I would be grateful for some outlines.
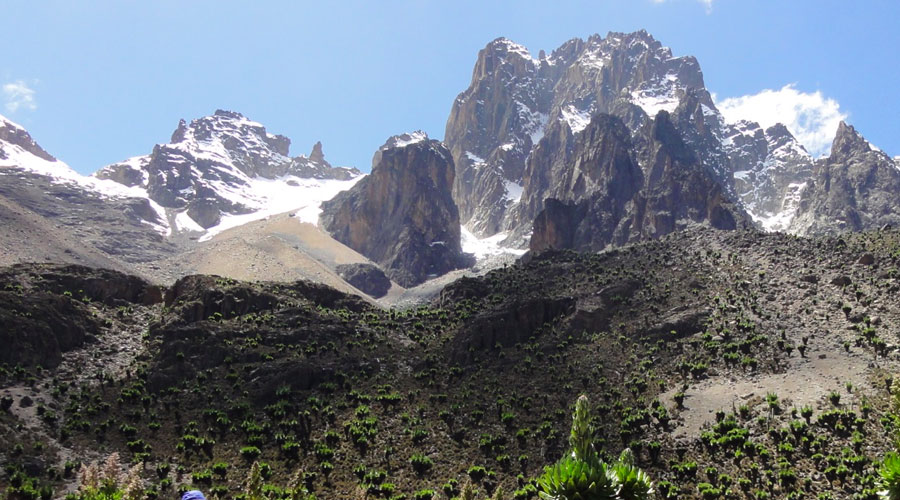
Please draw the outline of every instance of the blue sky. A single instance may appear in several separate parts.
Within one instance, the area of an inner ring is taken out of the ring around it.
[[[95,1],[91,2],[6,0],[0,22],[6,45],[0,63],[0,113],[26,127],[43,147],[84,174],[107,164],[150,151],[155,143],[167,142],[179,119],[193,119],[220,108],[238,111],[293,140],[291,154],[308,153],[315,140],[323,141],[325,154],[333,163],[369,169],[372,153],[391,134],[420,129],[440,139],[454,97],[468,86],[476,54],[488,41],[503,35],[526,46],[535,54],[541,49],[551,50],[570,38],[645,28],[677,55],[694,55],[699,59],[708,87],[721,100],[774,90],[758,99],[725,101],[732,109],[756,111],[763,119],[800,105],[809,114],[786,117],[809,130],[810,142],[836,118],[845,117],[873,143],[892,155],[900,155],[900,69],[898,62],[900,3],[892,0],[847,1],[629,0],[563,1],[315,1],[254,2],[218,0]]]

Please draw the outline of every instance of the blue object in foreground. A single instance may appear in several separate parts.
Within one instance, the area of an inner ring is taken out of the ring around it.
[[[202,492],[198,490],[191,490],[183,494],[180,500],[206,500],[206,499]]]

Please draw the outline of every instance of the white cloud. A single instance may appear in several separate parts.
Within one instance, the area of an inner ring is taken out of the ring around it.
[[[778,90],[768,89],[756,94],[738,97],[727,98],[720,101],[714,96],[718,108],[728,123],[742,120],[757,121],[764,129],[777,123],[783,123],[804,147],[814,156],[820,156],[828,153],[839,123],[848,116],[840,110],[838,101],[826,97],[819,91],[812,93],[805,93],[797,90],[794,84],[789,84]]]
[[[2,86],[2,91],[5,103],[5,107],[8,112],[14,113],[20,109],[23,109],[32,111],[38,108],[35,98],[35,91],[31,88],[22,80],[18,81],[7,83]]]

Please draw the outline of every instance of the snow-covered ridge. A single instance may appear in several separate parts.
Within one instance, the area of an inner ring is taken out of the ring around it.
[[[734,178],[739,197],[751,218],[765,231],[787,231],[797,212],[800,198],[812,173],[813,158],[784,125],[777,124],[764,130],[758,123],[746,120],[740,120],[724,126],[725,135],[722,142],[735,169]]]
[[[500,48],[507,53],[517,54],[527,60],[537,63],[537,60],[533,57],[526,47],[504,37],[502,37],[495,40],[492,44],[495,47]]]
[[[202,241],[226,229],[275,214],[295,210],[317,210],[320,203],[353,185],[362,175],[358,170],[332,166],[325,160],[320,143],[316,144],[309,156],[289,157],[290,140],[284,136],[271,134],[261,124],[234,112],[218,110],[212,115],[193,120],[189,124],[181,120],[169,143],[156,145],[149,155],[135,157],[103,168],[94,175],[98,179],[107,179],[141,193],[163,207],[171,226],[171,234],[182,232],[202,233]]]
[[[169,234],[170,229],[161,206],[149,198],[144,190],[123,185],[112,181],[81,175],[63,162],[45,153],[31,138],[24,128],[0,115],[0,175],[19,170],[46,177],[51,183],[71,185],[105,198],[137,198],[146,199],[157,214],[158,219],[144,222],[163,234]],[[14,142],[9,141],[11,133],[15,133],[18,140]]]
[[[383,150],[390,148],[400,147],[404,147],[425,141],[429,139],[426,132],[419,130],[415,131],[396,135],[391,137],[381,148]]]

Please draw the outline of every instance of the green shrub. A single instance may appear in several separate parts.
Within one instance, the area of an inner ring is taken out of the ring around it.
[[[253,460],[260,456],[261,451],[258,447],[254,446],[241,447],[240,452],[241,456],[247,460]]]
[[[414,500],[431,500],[434,496],[435,493],[434,490],[426,489],[417,491],[414,495]]]
[[[417,454],[412,455],[409,460],[409,462],[415,472],[419,474],[423,474],[432,468],[433,464],[432,460],[428,457],[422,454]]]

